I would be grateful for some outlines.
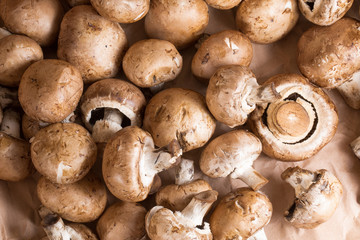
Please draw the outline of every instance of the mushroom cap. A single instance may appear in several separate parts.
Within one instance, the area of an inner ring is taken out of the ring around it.
[[[149,10],[150,4],[150,0],[109,0],[105,1],[99,0],[90,0],[91,4],[97,11],[100,15],[111,20],[112,21],[122,23],[132,23],[140,20],[146,15]]]
[[[30,0],[2,0],[0,3],[0,16],[4,22],[5,27],[10,30],[10,32],[18,34],[23,34],[33,39],[42,46],[49,46],[55,42],[59,31],[60,24],[64,14],[64,10],[59,0],[40,0],[36,1]]]
[[[262,150],[262,145],[260,141],[253,133],[243,130],[235,130],[221,135],[213,140],[206,146],[201,155],[199,164],[202,172],[209,176],[214,178],[221,177],[225,177],[239,169],[248,167],[253,165],[253,161],[258,158]]]
[[[74,111],[81,97],[83,89],[83,82],[80,73],[75,67],[64,61],[52,59],[48,59],[35,62],[27,68],[21,79],[19,87],[19,101],[24,111],[30,118],[44,122],[53,123],[62,121]]]
[[[168,41],[157,39],[145,39],[135,43],[129,48],[124,57],[123,62],[123,69],[128,79],[136,85],[145,88],[150,87],[169,81],[173,80],[180,74],[183,63],[182,57],[173,44]]]
[[[176,185],[174,184],[165,186],[158,191],[156,195],[156,204],[164,207],[173,211],[180,211],[184,209],[190,202],[193,197],[197,194],[204,191],[212,190],[212,187],[205,180],[199,179],[192,182],[181,185]]]
[[[233,128],[237,126],[242,125],[247,121],[248,115],[255,109],[256,105],[248,102],[247,99],[254,89],[259,86],[255,77],[255,76],[248,67],[236,65],[232,65],[220,67],[210,79],[206,94],[206,102],[210,111],[217,120]]]
[[[104,150],[102,167],[103,177],[108,188],[111,193],[118,198],[124,201],[138,202],[144,200],[148,195],[152,185],[153,179],[155,174],[150,174],[144,162],[146,157],[144,153],[146,148],[154,149],[154,144],[151,135],[147,132],[136,126],[130,126],[124,128],[119,131],[108,141]]]
[[[200,94],[191,90],[179,88],[168,88],[155,95],[149,102],[145,110],[145,114],[143,122],[144,127],[153,137],[156,146],[161,147],[165,146],[170,143],[173,139],[177,139],[183,151],[184,152],[201,147],[210,139],[214,132],[216,125],[216,121],[206,107],[205,98]]]
[[[12,137],[0,131],[0,179],[7,181],[19,181],[29,176],[33,169],[31,162],[30,153],[30,144],[23,140]]]
[[[86,127],[91,131],[92,131],[93,124],[90,121],[92,115],[92,111],[99,108],[112,108],[117,109],[127,117],[130,119],[132,125],[140,126],[142,122],[142,116],[146,103],[145,98],[140,89],[130,83],[117,79],[105,79],[96,82],[89,86],[82,97],[80,105],[83,119]]]
[[[216,207],[210,218],[210,224],[211,230],[215,239],[223,240],[230,239],[246,239],[265,226],[270,221],[272,214],[272,205],[269,199],[262,193],[253,191],[248,188],[239,188],[234,191],[229,193],[221,199],[219,203]]]
[[[330,26],[324,27],[316,26],[309,29],[303,33],[298,42],[298,52],[297,63],[301,73],[313,83],[321,87],[330,88],[334,88],[340,85],[349,79],[360,67],[360,52],[356,49],[360,49],[360,22],[354,19],[348,18],[343,18]]]
[[[302,76],[295,74],[280,74],[269,79],[263,84],[273,84],[276,90],[282,97],[278,100],[268,104],[258,105],[252,114],[249,120],[252,130],[260,139],[262,143],[264,153],[269,156],[284,161],[299,161],[307,159],[315,154],[331,140],[336,131],[338,123],[338,117],[335,105],[322,89],[318,88],[311,84]]]
[[[121,239],[140,239],[146,235],[145,226],[145,217],[147,212],[145,208],[139,204],[135,203],[127,202],[117,202],[109,207],[100,218],[97,223],[96,229],[98,233],[101,240],[109,240],[118,239],[121,235]]]
[[[299,12],[296,0],[243,0],[240,4],[236,12],[236,25],[239,30],[249,37],[250,40],[257,43],[263,43],[265,44],[274,42],[282,38],[289,33],[296,24],[299,17]]]
[[[90,83],[100,79],[109,78],[114,77],[118,72],[127,42],[126,36],[120,24],[113,22],[99,15],[91,5],[81,5],[71,8],[65,15],[62,21],[59,34],[57,54],[58,58],[69,62],[79,69],[85,83]]]
[[[199,48],[192,59],[191,70],[194,75],[201,80],[207,82],[220,66],[231,65],[236,65],[249,66],[251,62],[253,55],[253,49],[250,41],[247,36],[240,32],[235,30],[227,30],[214,34],[202,42]]]
[[[54,183],[72,183],[78,181],[86,175],[96,161],[97,152],[97,148],[95,143],[88,131],[80,125],[73,123],[55,123],[39,130],[31,141],[31,155],[32,161],[36,169],[44,176]]]
[[[208,5],[212,7],[217,9],[224,10],[230,9],[237,6],[242,0],[205,0]]]
[[[19,86],[20,81],[21,77],[27,68],[33,63],[39,60],[43,60],[43,53],[40,45],[30,38],[25,36],[12,34],[6,37],[0,39],[0,84],[6,86],[11,87],[15,87]]]
[[[43,205],[60,216],[60,217],[73,222],[91,222],[98,218],[104,210],[107,202],[106,187],[94,174],[89,174],[77,182],[69,184],[55,184],[43,177],[40,178],[37,184],[37,194],[40,201]]]
[[[353,3],[353,0],[324,0],[316,1],[312,2],[313,6],[309,5],[309,1],[305,0],[299,0],[298,3],[300,11],[306,19],[315,24],[323,26],[330,25],[342,18],[351,7]]]
[[[163,39],[171,42],[175,45],[177,49],[182,49],[187,47],[200,38],[201,34],[204,32],[209,20],[208,5],[202,0],[151,0],[150,5],[150,9],[145,18],[145,31],[150,38]]]
[[[323,168],[313,173],[316,177],[311,185],[306,189],[298,194],[293,205],[289,210],[285,212],[285,220],[287,221],[297,228],[303,228],[310,229],[314,228],[328,220],[334,213],[341,199],[343,190],[341,182],[331,173]],[[290,178],[301,177],[301,174],[306,174],[311,171],[302,169],[298,167],[290,167],[282,173],[281,178],[288,182]]]

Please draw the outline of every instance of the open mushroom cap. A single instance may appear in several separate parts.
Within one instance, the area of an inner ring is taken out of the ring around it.
[[[76,68],[67,62],[61,60],[51,59],[45,59],[34,63],[28,67],[22,76],[19,87],[19,101],[24,111],[30,118],[50,123],[53,123],[62,121],[74,111],[79,101],[83,91],[83,81],[79,72]]]
[[[209,140],[215,131],[216,122],[206,107],[205,98],[200,94],[191,90],[179,88],[168,88],[155,95],[149,102],[146,108],[143,123],[145,128],[153,137],[156,146],[161,147],[165,146],[170,143],[173,139],[177,139],[181,147],[184,152],[201,147]]]
[[[36,169],[43,175],[51,181],[55,183],[72,183],[77,181],[84,177],[89,171],[95,162],[97,153],[97,148],[95,143],[88,131],[83,127],[74,123],[55,123],[38,131],[31,141],[31,158]]]
[[[210,218],[210,225],[214,238],[219,240],[236,239],[246,239],[253,235],[256,232],[264,227],[270,221],[272,214],[272,205],[267,196],[259,192],[255,192],[248,188],[239,188],[223,197],[215,209]]]
[[[263,147],[263,152],[269,156],[284,161],[300,161],[308,158],[314,155],[330,141],[334,135],[336,131],[338,123],[338,117],[335,105],[322,89],[318,88],[311,84],[302,76],[295,74],[280,74],[269,79],[263,84],[274,84],[276,91],[280,93],[281,97],[279,100],[270,103],[259,105],[250,117],[250,124],[253,131],[261,140]]]
[[[343,189],[339,180],[330,172],[324,169],[318,170],[314,172],[296,167],[290,167],[282,173],[281,178],[290,184],[295,190],[295,201],[288,211],[285,212],[285,220],[287,221],[296,227],[310,229],[314,228],[328,220],[334,213],[341,199]]]
[[[145,217],[147,212],[145,208],[139,204],[135,203],[127,202],[117,202],[109,207],[99,219],[96,228],[98,233],[101,240],[111,240],[120,238],[125,239],[139,240],[146,235],[145,226]]]
[[[298,66],[302,74],[306,77],[313,83],[321,87],[330,88],[337,87],[349,79],[353,74],[355,72],[360,69],[360,51],[357,50],[360,48],[360,22],[351,18],[344,18],[331,25],[324,27],[316,26],[311,28],[302,34],[298,42],[298,55],[297,60]]]

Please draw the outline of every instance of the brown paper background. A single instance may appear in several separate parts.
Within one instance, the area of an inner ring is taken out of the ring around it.
[[[268,195],[273,205],[274,210],[272,218],[265,231],[269,240],[277,240],[281,239],[294,240],[304,239],[309,240],[321,239],[332,240],[355,240],[360,239],[360,162],[352,152],[348,144],[360,134],[360,112],[349,108],[336,90],[326,90],[336,105],[339,116],[339,125],[333,140],[321,150],[317,155],[303,162],[289,163],[277,161],[262,154],[259,159],[255,161],[254,167],[271,181],[260,190]],[[296,229],[284,221],[283,214],[293,202],[294,190],[280,179],[280,174],[288,167],[297,165],[310,170],[325,168],[334,173],[342,182],[344,189],[342,200],[335,213],[329,221],[312,230]],[[0,181],[0,239],[8,240],[23,239],[39,239],[45,234],[39,224],[39,218],[36,210],[40,204],[36,194],[36,180],[39,174],[35,174],[23,181],[15,183]],[[312,25],[301,16],[298,24],[285,38],[273,44],[265,45],[253,44],[254,52],[254,57],[250,67],[257,77],[259,84],[277,73],[299,73],[296,64],[296,44],[301,33]],[[205,94],[206,86],[199,82],[191,75],[190,66],[192,57],[195,52],[195,48],[189,48],[181,52],[184,59],[184,67],[179,77],[171,83],[166,84],[166,88],[175,86],[189,88]],[[234,10],[221,11],[209,8],[211,16],[209,25],[206,32],[211,34],[227,29],[234,29]],[[238,180],[232,180],[228,178],[218,179],[209,179],[200,173],[197,166],[196,178],[208,179],[213,188],[220,192],[220,197],[232,190],[245,184]],[[128,25],[122,25],[126,31],[130,44],[146,37],[143,28],[143,21]],[[346,14],[359,19],[359,2],[355,0],[352,9]],[[218,122],[213,138],[231,129]],[[173,183],[173,170],[161,174],[164,183]],[[198,149],[185,154],[185,157],[197,161],[202,149]],[[98,161],[94,167],[95,171],[100,174],[101,161]],[[54,56],[54,49],[45,49],[49,58]],[[144,205],[149,208],[154,200],[152,196]],[[116,199],[110,195],[108,203],[113,203]],[[87,224],[94,229],[96,222]]]

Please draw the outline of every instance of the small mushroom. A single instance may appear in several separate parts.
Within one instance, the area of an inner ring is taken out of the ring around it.
[[[236,7],[242,0],[209,0],[205,0],[208,5],[212,7],[217,9],[224,10],[230,9]]]
[[[351,7],[353,3],[353,0],[299,0],[298,2],[300,11],[304,16],[308,20],[313,23],[318,25],[325,26],[330,25],[342,18]]]
[[[95,142],[107,142],[110,137],[116,132],[128,125],[135,126],[141,126],[143,113],[146,103],[145,97],[137,87],[130,83],[117,79],[104,79],[92,84],[86,91],[83,96],[80,104],[83,121],[86,127],[91,131]]]
[[[120,130],[107,142],[103,156],[102,170],[104,179],[107,186],[111,193],[118,198],[124,201],[137,202],[146,199],[152,186],[154,178],[156,174],[173,166],[177,163],[177,159],[181,154],[181,150],[176,140],[172,141],[166,149],[155,149],[152,137],[149,133],[136,126],[130,126]]]
[[[312,229],[325,222],[333,215],[341,199],[343,189],[339,180],[330,172],[324,169],[318,170],[314,172],[296,167],[290,167],[281,174],[281,178],[292,186],[295,190],[295,199],[294,203],[289,210],[285,212],[285,220],[294,226],[300,228]]]
[[[43,177],[40,178],[37,184],[37,195],[42,205],[49,209],[53,212],[58,214],[63,219],[74,222],[90,222],[96,220],[101,215],[105,208],[107,202],[106,187],[94,174],[90,173],[78,182],[67,184],[55,184]]]
[[[311,84],[302,76],[295,74],[279,74],[266,81],[263,86],[274,84],[276,91],[280,93],[281,98],[271,103],[258,104],[256,108],[249,119],[250,125],[254,133],[258,136],[262,143],[264,153],[271,157],[284,161],[299,161],[304,160],[312,156],[322,149],[332,138],[336,131],[338,123],[338,117],[335,105],[322,89],[318,88]]]
[[[191,90],[179,88],[168,88],[156,94],[149,102],[145,110],[145,114],[143,122],[143,126],[145,130],[149,131],[153,138],[156,146],[161,147],[168,145],[173,139],[177,139],[183,151],[184,152],[201,147],[210,139],[214,132],[216,126],[216,122],[207,108],[204,97],[200,94]]]
[[[338,85],[337,89],[340,93],[344,99],[347,104],[352,108],[357,110],[360,109],[360,69],[353,74],[349,80],[343,83],[339,86]]]
[[[270,221],[272,214],[272,205],[267,196],[259,192],[255,192],[248,188],[239,188],[223,197],[215,209],[210,218],[210,226],[214,239],[218,240],[239,239],[248,239],[265,240],[267,239],[263,229]]]
[[[139,41],[132,45],[126,53],[123,60],[123,70],[128,79],[136,85],[144,88],[153,87],[175,79],[180,74],[183,63],[182,57],[173,44],[167,41],[158,39],[148,39]]]
[[[242,33],[238,31],[234,30],[226,30],[212,35],[203,41],[192,59],[191,68],[192,73],[201,81],[207,82],[219,67],[227,65],[236,65],[249,66],[251,62],[253,55],[253,49],[250,40]]]
[[[275,89],[273,85],[269,85],[259,86],[255,77],[255,76],[249,68],[244,66],[232,65],[234,66],[225,66],[218,68],[214,75],[210,79],[206,94],[206,102],[210,111],[216,119],[232,128],[244,124],[247,120],[250,113],[255,110],[256,104],[272,102],[282,97]]]
[[[200,168],[203,173],[213,178],[230,176],[232,178],[239,178],[256,191],[266,184],[269,181],[252,167],[253,163],[259,156],[262,150],[262,146],[260,140],[253,134],[244,130],[236,130],[224,134],[214,139],[206,146],[201,155],[199,165],[200,163]]]
[[[51,181],[55,183],[65,184],[66,183],[73,183],[83,178],[89,171],[96,161],[97,149],[94,141],[88,131],[80,125],[73,123],[55,123],[39,130],[31,140],[31,159],[36,169],[44,176]]]
[[[56,214],[50,210],[43,206],[42,205],[38,211],[41,218],[42,219],[41,224],[48,237],[41,239],[44,240],[95,240],[99,239],[96,236],[89,228],[82,224],[77,224],[73,223],[65,225],[62,219]]]
[[[218,193],[213,190],[202,192],[194,196],[189,204],[180,212],[179,211],[173,212],[170,210],[161,206],[155,206],[146,214],[145,225],[147,233],[151,240],[169,240],[208,239],[212,239],[212,234],[210,230],[209,224],[205,222],[203,224],[203,219],[213,203],[217,200]]]
[[[140,240],[146,235],[145,224],[145,217],[147,212],[145,208],[139,204],[135,203],[127,202],[117,202],[109,207],[99,219],[96,226],[97,231],[99,236],[101,240],[127,239],[136,240]]]

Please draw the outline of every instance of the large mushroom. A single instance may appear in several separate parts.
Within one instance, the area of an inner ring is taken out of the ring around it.
[[[253,134],[244,130],[236,130],[224,134],[214,139],[206,146],[201,155],[200,162],[199,162],[201,171],[207,175],[214,178],[230,176],[232,178],[239,178],[253,189],[258,190],[269,181],[252,167],[253,161],[257,159],[261,153],[262,147],[260,140]]]
[[[151,240],[185,240],[192,239],[196,240],[207,239],[212,239],[212,234],[208,223],[203,223],[203,219],[212,205],[217,199],[218,193],[213,190],[202,192],[194,196],[189,204],[180,212],[179,211],[173,212],[170,210],[161,206],[155,206],[147,213],[145,223],[146,230]],[[200,228],[197,226],[203,226]]]
[[[116,132],[128,125],[135,126],[141,126],[143,113],[146,103],[145,97],[137,87],[130,83],[117,79],[104,79],[90,85],[82,97],[80,105],[82,114],[83,121],[85,125],[92,133],[93,138],[97,142],[107,142],[110,137]]]
[[[328,220],[334,213],[341,199],[343,189],[339,180],[330,172],[324,169],[318,170],[314,172],[296,167],[290,167],[281,174],[281,178],[292,186],[295,190],[295,199],[294,203],[289,210],[285,212],[285,220],[297,228],[303,228],[310,229],[314,228]]]
[[[146,108],[143,123],[144,129],[148,131],[153,137],[156,146],[161,147],[168,145],[173,139],[177,139],[181,147],[184,152],[201,147],[208,141],[215,131],[216,122],[207,108],[204,97],[200,94],[191,90],[179,88],[168,88],[155,95],[149,102]]]
[[[269,156],[284,161],[299,161],[304,160],[314,155],[330,141],[336,132],[338,121],[338,117],[335,105],[322,89],[318,88],[311,84],[302,76],[295,74],[279,74],[266,81],[263,85],[274,84],[276,91],[280,93],[281,98],[271,103],[263,104],[259,104],[249,119],[251,127],[256,135],[260,138],[263,146],[263,152]]]
[[[242,239],[247,239],[266,240],[267,238],[263,229],[270,221],[272,214],[272,205],[267,196],[259,192],[255,192],[248,188],[239,188],[223,197],[215,209],[210,218],[210,226],[215,240]]]
[[[172,141],[169,145],[167,149],[155,149],[153,139],[149,133],[136,126],[130,126],[120,130],[107,142],[103,156],[102,170],[104,179],[107,186],[111,193],[118,198],[124,201],[137,202],[146,199],[150,191],[156,174],[173,166],[177,163],[177,159],[181,154],[181,150],[176,140]]]

